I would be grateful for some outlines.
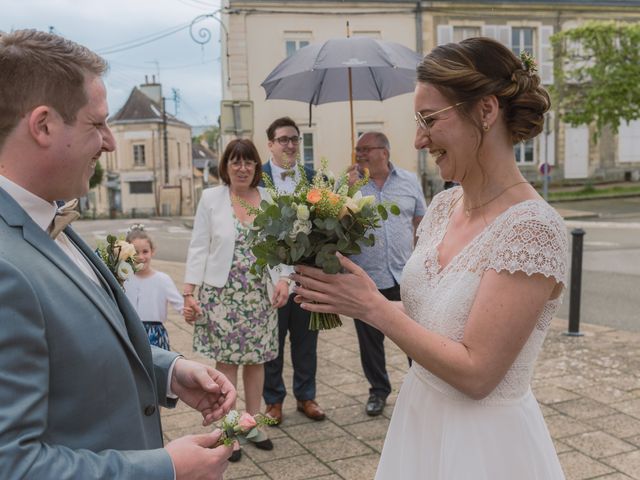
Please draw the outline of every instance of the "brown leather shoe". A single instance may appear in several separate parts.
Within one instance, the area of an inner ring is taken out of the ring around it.
[[[301,401],[297,400],[297,410],[304,413],[308,418],[318,421],[325,420],[325,414],[319,406],[315,400],[309,400]]]
[[[276,421],[275,425],[281,424],[282,420],[282,403],[277,403],[273,404],[267,404],[266,407],[265,416],[272,419]]]

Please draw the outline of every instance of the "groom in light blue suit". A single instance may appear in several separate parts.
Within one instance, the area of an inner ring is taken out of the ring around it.
[[[237,394],[228,380],[214,369],[183,358],[174,353],[150,347],[142,324],[113,276],[69,226],[54,239],[49,233],[56,217],[56,200],[69,200],[87,194],[89,180],[102,151],[114,151],[114,139],[106,123],[108,115],[105,90],[101,77],[107,66],[102,59],[84,47],[54,35],[28,30],[0,35],[0,477],[4,479],[161,479],[222,478],[231,450],[225,446],[214,448],[221,432],[182,437],[163,446],[159,406],[174,406],[178,398],[202,413],[205,426],[227,413]]]

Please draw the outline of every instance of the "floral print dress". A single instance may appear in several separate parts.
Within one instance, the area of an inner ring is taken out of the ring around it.
[[[255,261],[247,237],[249,228],[234,217],[236,236],[233,261],[227,282],[223,287],[215,287],[205,284],[200,288],[199,298],[204,314],[194,325],[193,350],[219,362],[238,365],[249,364],[260,364],[277,358],[278,349],[277,310],[272,308],[267,291],[267,276],[258,277],[249,271]]]

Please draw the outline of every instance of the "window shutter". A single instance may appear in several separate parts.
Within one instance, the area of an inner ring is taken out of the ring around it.
[[[640,152],[638,148],[640,144],[640,120],[632,121],[628,123],[623,120],[620,125],[618,132],[618,163],[636,162],[640,162]]]
[[[508,48],[511,48],[511,27],[507,25],[508,26],[497,26],[497,40]]]
[[[453,42],[453,26],[449,25],[437,25],[437,45],[441,45]]]
[[[553,34],[553,26],[540,26],[539,45],[539,71],[542,83],[546,85],[553,84],[554,79],[553,74],[553,51],[550,38]]]
[[[572,127],[567,124],[564,132],[565,136],[564,163],[564,176],[566,179],[579,178],[588,178],[589,174],[589,128],[583,125],[576,127]]]
[[[509,26],[487,25],[483,25],[482,32],[483,36],[488,37],[494,39],[498,41],[507,47],[511,49],[511,27]]]

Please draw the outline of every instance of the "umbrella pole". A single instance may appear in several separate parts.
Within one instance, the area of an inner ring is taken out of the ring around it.
[[[354,123],[353,105],[352,94],[352,75],[351,68],[348,68],[348,84],[349,96],[350,118],[350,122],[351,144],[351,165],[355,164],[355,158],[356,160],[355,151]]]

